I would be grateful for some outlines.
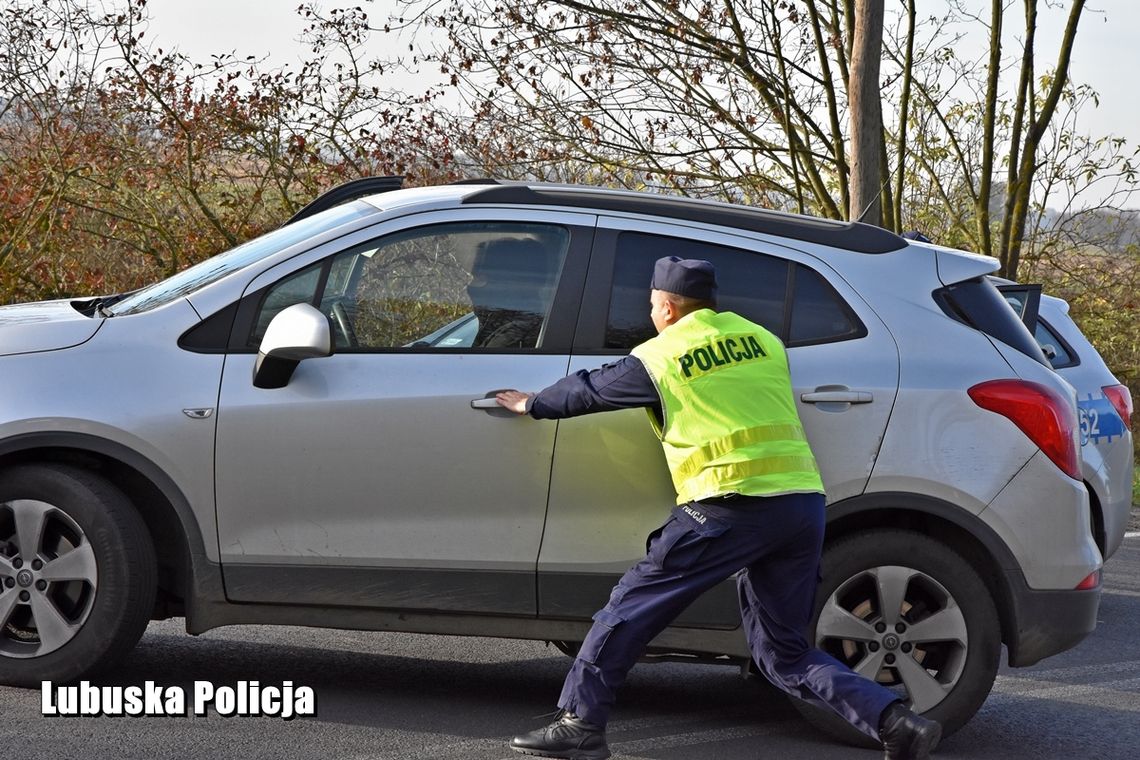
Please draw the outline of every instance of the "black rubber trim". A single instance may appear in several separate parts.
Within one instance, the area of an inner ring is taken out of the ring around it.
[[[379,608],[425,611],[523,615],[533,616],[536,612],[534,571],[522,571],[388,567],[341,567],[268,564],[239,564],[227,562],[222,566],[227,598],[234,602],[243,602]],[[604,596],[597,604],[604,604]]]
[[[877,254],[902,250],[908,243],[893,232],[866,224],[836,221],[788,214],[750,207],[687,198],[642,194],[608,192],[586,188],[572,190],[559,186],[498,184],[472,193],[463,199],[462,204],[545,205],[661,216],[673,221],[684,220],[723,226],[819,244],[860,253]]]
[[[1047,657],[1068,650],[1080,642],[1095,629],[1102,590],[1041,591],[1028,588],[1020,572],[1007,571],[1007,581],[1013,590],[1014,617],[1017,622],[1017,629],[1008,646],[1010,667],[1023,667],[1032,665]]]
[[[594,613],[605,605],[611,591],[620,579],[620,575],[561,572],[538,572],[539,616],[543,618],[564,618],[588,620]],[[732,630],[740,627],[741,620],[736,582],[733,577],[720,583],[700,596],[676,618],[668,624],[672,627],[687,627]]]

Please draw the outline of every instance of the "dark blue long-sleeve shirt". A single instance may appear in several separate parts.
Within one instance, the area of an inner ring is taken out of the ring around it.
[[[648,407],[654,410],[658,420],[662,419],[661,401],[656,388],[642,362],[631,355],[593,370],[580,370],[561,379],[532,397],[528,403],[528,411],[535,419],[558,419],[586,414],[627,408]]]

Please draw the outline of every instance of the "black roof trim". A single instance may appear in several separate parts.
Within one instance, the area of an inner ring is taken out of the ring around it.
[[[463,182],[474,185],[485,181],[492,186],[475,192],[462,199],[464,204],[500,203],[505,204],[567,206],[652,215],[730,227],[824,245],[839,249],[871,254],[887,253],[908,247],[907,241],[889,230],[857,222],[843,222],[771,211],[748,206],[645,193],[623,193],[550,185],[499,184],[492,180]]]
[[[396,175],[367,177],[349,181],[335,187],[321,194],[300,210],[281,226],[285,226],[333,207],[366,196],[401,189],[405,177]]]

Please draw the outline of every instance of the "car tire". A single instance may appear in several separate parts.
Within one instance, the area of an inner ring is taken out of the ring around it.
[[[864,675],[877,670],[878,681],[907,701],[909,707],[941,723],[946,737],[962,727],[983,704],[992,687],[999,664],[1001,642],[998,616],[991,595],[978,574],[962,556],[944,544],[925,535],[903,530],[878,530],[844,538],[825,548],[809,641]],[[813,724],[847,743],[869,747],[881,746],[829,710],[793,698],[796,708]],[[899,614],[892,616],[882,598],[900,599]],[[858,618],[854,624],[843,612]]]
[[[41,681],[70,682],[112,666],[136,644],[150,620],[156,593],[156,561],[153,546],[143,520],[125,495],[104,478],[77,467],[55,464],[18,466],[0,473],[0,627],[0,683],[38,688]]]

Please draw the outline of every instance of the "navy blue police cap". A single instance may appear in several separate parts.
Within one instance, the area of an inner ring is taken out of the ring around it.
[[[650,288],[706,301],[715,301],[717,293],[717,285],[715,269],[711,263],[705,260],[691,259],[682,259],[676,256],[662,257],[656,261]]]

